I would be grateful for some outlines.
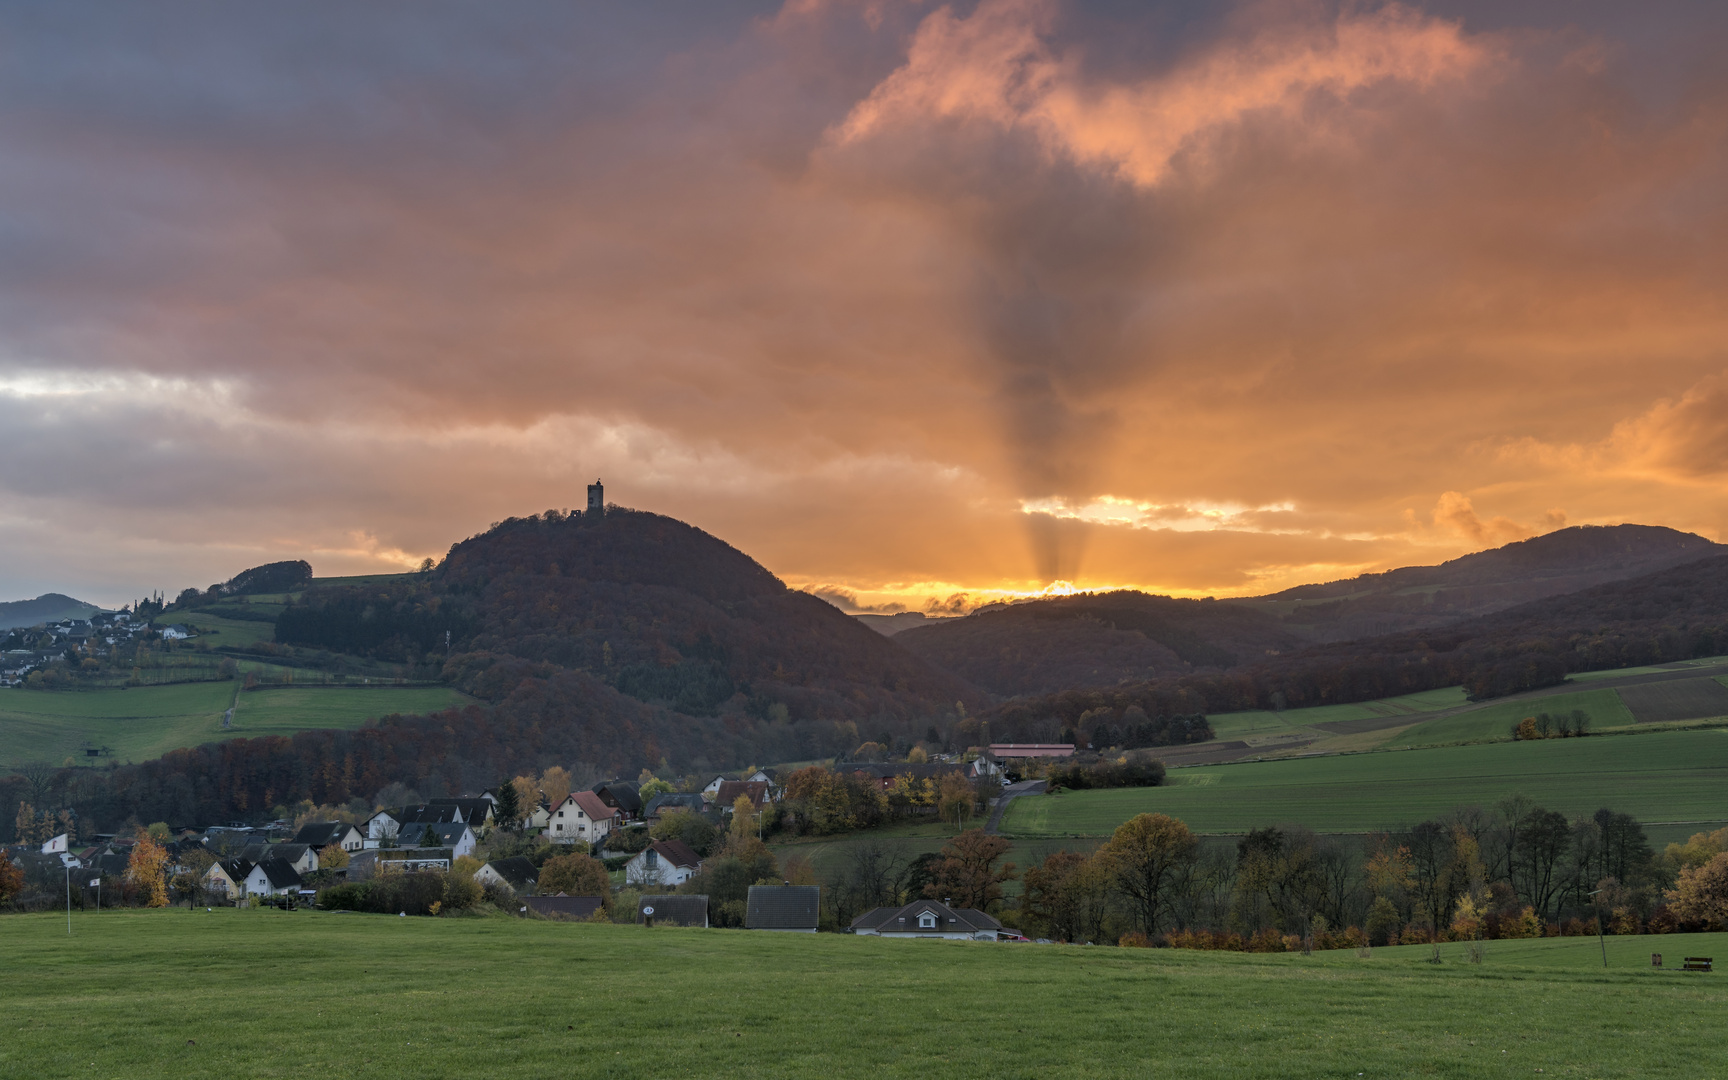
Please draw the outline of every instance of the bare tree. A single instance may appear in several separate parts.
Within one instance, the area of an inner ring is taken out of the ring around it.
[[[13,771],[25,781],[31,790],[31,800],[33,804],[40,805],[44,803],[57,771],[51,763],[44,761],[29,761],[16,766]]]

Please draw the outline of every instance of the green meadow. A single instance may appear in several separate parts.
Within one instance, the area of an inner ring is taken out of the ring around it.
[[[503,918],[435,919],[300,912],[175,909],[74,914],[74,934],[54,914],[4,917],[0,973],[7,987],[0,1075],[50,1080],[168,1075],[187,1080],[329,1076],[372,1078],[601,1076],[623,1080],[680,1076],[774,1078],[1321,1077],[1503,1077],[1690,1078],[1720,1073],[1726,1058],[1716,1023],[1728,1002],[1728,976],[1650,970],[1649,953],[1728,956],[1728,934],[1612,939],[1606,971],[1593,938],[1490,943],[1480,966],[1447,952],[1436,966],[1423,948],[1265,955],[965,942],[906,942],[841,936],[554,923]]]
[[[1597,731],[1633,725],[1636,721],[1615,689],[1598,689],[1490,704],[1461,714],[1426,721],[1396,732],[1385,741],[1386,746],[1424,746],[1510,738],[1512,729],[1524,718],[1545,712],[1555,716],[1568,715],[1580,710],[1588,716],[1591,730]]]
[[[1299,823],[1320,832],[1359,833],[1395,828],[1467,804],[1489,805],[1509,794],[1522,793],[1553,810],[1586,815],[1605,805],[1648,822],[1728,820],[1728,730],[1686,730],[1576,739],[1512,742],[1240,763],[1172,770],[1164,787],[1062,793],[1016,799],[1005,813],[1001,833],[1016,836],[1107,836],[1119,823],[1141,812],[1163,812],[1179,818],[1201,833],[1237,834],[1270,824]]]
[[[345,686],[274,687],[236,694],[239,682],[228,681],[92,690],[0,690],[0,767],[31,760],[84,762],[86,745],[111,748],[113,761],[142,761],[172,750],[227,738],[284,735],[312,728],[357,728],[367,719],[394,713],[427,712],[467,703],[466,696],[445,687]],[[231,731],[221,727],[223,712],[237,703]]]
[[[1219,739],[1234,739],[1296,731],[1316,724],[1410,716],[1412,722],[1418,721],[1422,714],[1465,706],[1468,702],[1462,686],[1441,689],[1367,702],[1274,711],[1258,710],[1212,715],[1208,719]]]

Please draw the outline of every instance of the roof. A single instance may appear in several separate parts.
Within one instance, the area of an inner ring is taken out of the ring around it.
[[[230,880],[237,884],[243,881],[256,864],[243,858],[227,858],[219,860],[213,864],[213,868],[219,867]]]
[[[482,796],[471,798],[440,798],[427,800],[426,805],[430,807],[447,807],[459,810],[463,818],[468,824],[477,828],[484,826],[488,815],[492,813],[494,804],[492,800]]]
[[[652,797],[645,808],[644,816],[651,817],[666,809],[685,809],[695,812],[702,812],[705,808],[705,803],[700,793],[662,793]]]
[[[617,816],[617,812],[613,807],[609,806],[597,795],[588,791],[578,791],[571,794],[570,798],[590,819],[598,821],[611,819]]]
[[[609,805],[613,805],[629,814],[641,813],[642,803],[638,787],[634,784],[622,781],[612,781],[594,785],[590,790]]]
[[[241,853],[243,857],[256,863],[269,859],[280,859],[290,862],[296,862],[303,858],[310,846],[305,843],[268,844],[260,842],[255,842],[247,845]]]
[[[292,843],[303,844],[316,848],[326,847],[338,843],[348,830],[355,827],[340,821],[330,822],[308,822],[302,826],[292,839]]]
[[[973,909],[954,909],[943,903],[932,900],[922,900],[897,908],[877,908],[856,918],[851,925],[851,930],[873,929],[880,933],[919,932],[918,917],[927,911],[937,916],[937,928],[924,932],[993,932],[1002,928],[1002,924],[987,913]]]
[[[760,807],[767,797],[769,784],[762,782],[727,780],[719,785],[715,798],[716,805],[729,808],[741,794],[747,796],[755,806]]]
[[[459,806],[427,803],[404,808],[401,812],[393,815],[403,828],[413,824],[419,825],[448,823],[460,820],[466,823],[468,817]]]
[[[749,929],[815,929],[819,922],[820,888],[816,886],[772,886],[754,885],[749,887],[745,925]]]
[[[655,851],[659,858],[668,862],[677,867],[700,868],[701,857],[683,841],[676,839],[653,840],[645,851]]]
[[[990,744],[989,752],[999,758],[1067,757],[1073,755],[1075,748],[1074,744],[1008,743],[1006,744]]]
[[[528,858],[520,856],[491,860],[486,865],[513,889],[518,891],[537,882],[538,870]]]
[[[659,894],[641,896],[637,910],[637,923],[645,922],[644,909],[652,907],[655,923],[704,928],[708,927],[708,896],[704,894],[690,895]]]
[[[463,821],[420,824],[403,830],[407,841],[424,846],[424,837],[427,830],[433,831],[438,837],[437,847],[452,847],[461,840],[463,834],[471,831],[469,824]]]
[[[603,908],[603,899],[598,896],[573,897],[559,894],[555,896],[541,896],[524,898],[521,903],[543,917],[568,920],[584,920],[593,916],[595,912]]]
[[[270,858],[258,864],[254,869],[263,872],[271,888],[276,889],[301,885],[302,878],[289,861],[279,858]]]

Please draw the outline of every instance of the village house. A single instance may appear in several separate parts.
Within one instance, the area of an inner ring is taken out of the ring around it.
[[[700,789],[702,794],[711,802],[716,799],[721,785],[729,781],[723,774],[714,776],[709,782]]]
[[[1075,744],[1047,744],[1031,743],[1025,744],[999,743],[989,745],[989,753],[999,761],[1022,759],[1055,758],[1070,758],[1075,752]]]
[[[280,860],[288,863],[300,874],[308,874],[318,869],[318,856],[316,850],[306,844],[298,843],[267,844],[262,842],[250,844],[242,850],[241,857],[255,864],[270,860]]]
[[[683,812],[704,813],[708,807],[703,795],[697,791],[689,793],[664,793],[653,796],[646,805],[644,812],[644,818],[651,821],[657,819],[667,812]]]
[[[640,820],[642,816],[643,804],[637,785],[623,781],[612,781],[594,785],[590,790],[607,806],[617,811],[619,824],[629,821]]]
[[[604,900],[598,896],[584,896],[574,897],[559,893],[553,896],[538,896],[523,898],[522,906],[544,918],[567,921],[584,921],[592,919],[599,912],[604,911]]]
[[[241,858],[218,859],[207,869],[201,880],[201,885],[205,890],[232,898],[238,898],[244,895],[245,883],[255,864]]]
[[[1003,928],[1001,923],[986,913],[972,909],[953,909],[949,905],[932,900],[922,900],[899,908],[877,908],[856,918],[850,926],[852,934],[900,938],[916,938],[995,941]]]
[[[269,858],[255,865],[246,876],[244,882],[245,895],[266,897],[298,893],[302,882],[301,876],[290,863],[283,859]]]
[[[404,826],[403,837],[421,848],[440,848],[449,849],[451,859],[471,854],[477,846],[477,838],[471,826],[462,821]]]
[[[718,785],[714,799],[715,808],[722,810],[730,810],[740,795],[748,797],[754,809],[759,812],[768,799],[769,785],[764,782],[727,780]]]
[[[301,826],[290,842],[308,845],[316,851],[333,846],[352,853],[362,850],[366,838],[359,828],[344,822],[333,821],[329,822],[309,822]]]
[[[781,886],[751,885],[748,890],[745,925],[747,929],[783,932],[816,933],[819,925],[820,903],[820,888],[816,886]]]
[[[574,844],[579,843],[588,844],[600,841],[610,833],[617,818],[617,811],[603,802],[599,796],[589,791],[578,791],[570,795],[558,806],[552,810],[547,838],[556,843]]]
[[[401,823],[390,811],[380,810],[367,820],[364,828],[365,836],[363,848],[375,848],[394,841],[400,830]]]
[[[538,870],[528,858],[519,856],[489,861],[475,873],[474,880],[483,886],[496,885],[505,887],[520,895],[531,893],[537,881]]]
[[[681,885],[700,870],[702,860],[689,846],[678,839],[651,841],[648,847],[631,858],[625,865],[625,882],[634,885],[658,885],[663,887]]]

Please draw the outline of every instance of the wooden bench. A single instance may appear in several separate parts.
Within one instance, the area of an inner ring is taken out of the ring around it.
[[[1712,958],[1696,957],[1685,957],[1683,961],[1682,971],[1712,972]]]

